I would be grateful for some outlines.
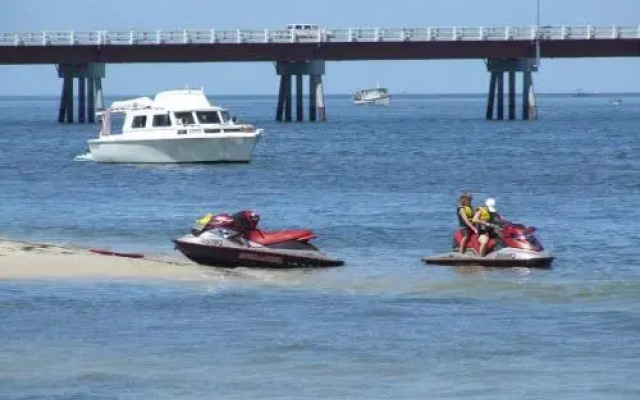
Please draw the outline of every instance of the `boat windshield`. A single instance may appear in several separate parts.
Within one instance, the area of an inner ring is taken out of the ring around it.
[[[220,118],[217,111],[197,111],[196,114],[199,123],[202,124],[216,124],[220,123]]]
[[[230,121],[230,117],[228,112],[226,111],[221,111],[220,114],[220,118],[221,116],[222,123],[229,123]]]
[[[177,121],[182,121],[180,122],[184,125],[190,125],[195,124],[195,121],[192,112],[176,112],[174,114]]]
[[[122,132],[124,126],[125,116],[124,114],[118,113],[111,113],[110,116],[110,131],[113,132]]]

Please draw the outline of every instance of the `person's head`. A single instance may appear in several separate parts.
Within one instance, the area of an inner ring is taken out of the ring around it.
[[[460,198],[459,200],[461,205],[465,205],[466,206],[470,205],[472,200],[472,196],[471,194],[467,192],[463,192],[460,196]]]
[[[485,200],[485,205],[490,212],[495,212],[497,211],[495,207],[496,205],[496,201],[494,198],[490,197]]]
[[[245,211],[246,215],[252,229],[255,229],[258,224],[260,220],[260,215],[256,212],[249,209]]]

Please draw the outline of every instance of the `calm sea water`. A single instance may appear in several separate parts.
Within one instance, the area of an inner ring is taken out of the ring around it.
[[[105,165],[74,161],[74,157],[87,151],[86,140],[96,135],[97,126],[57,124],[57,98],[0,98],[0,237],[177,255],[170,240],[183,234],[202,213],[253,208],[261,213],[264,228],[312,227],[319,235],[316,244],[330,255],[346,259],[345,267],[310,271],[245,271],[224,279],[215,273],[196,282],[124,280],[0,281],[0,399],[300,399],[426,399],[637,399],[640,394],[640,258],[637,223],[640,218],[640,97],[625,96],[617,107],[609,97],[540,96],[540,121],[485,122],[483,96],[395,96],[389,108],[358,108],[345,96],[328,96],[328,123],[275,124],[275,97],[214,97],[214,101],[267,132],[251,164],[172,166]],[[473,191],[476,201],[494,195],[503,215],[538,227],[540,239],[557,258],[551,271],[505,270],[468,271],[422,265],[420,257],[449,249],[459,191]]]

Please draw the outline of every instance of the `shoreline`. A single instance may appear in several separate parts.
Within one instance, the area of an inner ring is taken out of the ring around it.
[[[102,254],[91,252],[88,248],[64,246],[51,243],[43,243],[22,241],[0,238],[0,281],[13,279],[28,280],[53,279],[115,279],[124,278],[129,279],[182,280],[198,280],[218,274],[225,275],[224,271],[204,267],[187,260],[146,256],[139,258],[133,258]]]

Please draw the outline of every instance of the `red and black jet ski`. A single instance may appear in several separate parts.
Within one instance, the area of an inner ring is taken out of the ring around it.
[[[226,214],[208,215],[198,221],[192,228],[190,233],[180,238],[173,240],[177,248],[188,258],[197,263],[210,266],[231,267],[239,266],[265,268],[296,268],[340,266],[345,263],[341,260],[330,258],[319,251],[310,241],[316,237],[313,231],[306,229],[267,231],[257,228],[260,217],[255,211],[245,210],[232,215]]]
[[[463,235],[462,229],[457,230],[454,235],[452,252],[434,255],[421,259],[428,264],[433,264],[457,266],[474,265],[493,267],[517,267],[540,268],[551,268],[554,257],[544,249],[542,244],[535,234],[536,228],[520,224],[505,221],[499,225],[492,225],[493,233],[487,247],[487,251],[484,257],[479,256],[480,245],[477,235],[472,234],[469,240],[465,254],[458,252]]]

